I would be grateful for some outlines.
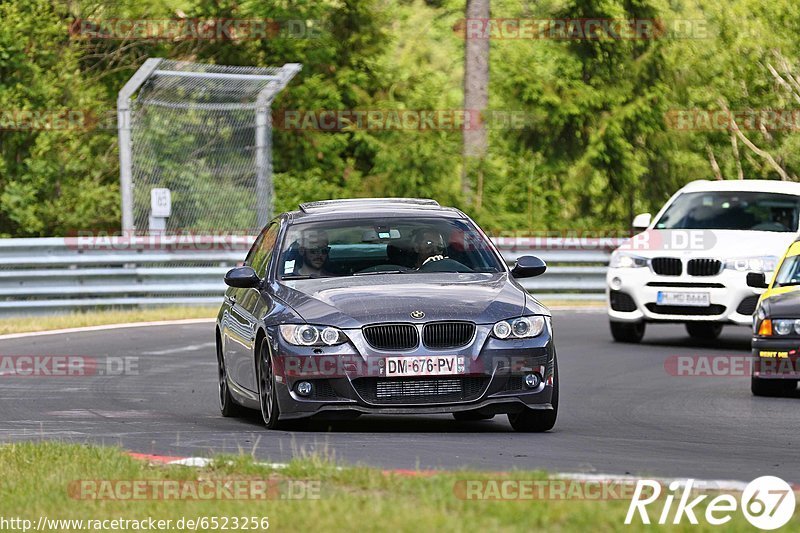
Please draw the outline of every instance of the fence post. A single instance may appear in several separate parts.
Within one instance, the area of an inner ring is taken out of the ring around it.
[[[132,166],[131,113],[131,97],[158,66],[162,60],[158,58],[151,58],[146,60],[133,76],[125,84],[118,94],[117,105],[118,137],[120,168],[120,182],[122,221],[122,233],[126,234],[134,231],[133,212]]]
[[[274,186],[272,158],[272,128],[271,105],[276,94],[283,89],[296,74],[302,69],[302,65],[297,63],[288,63],[283,65],[279,80],[270,84],[261,91],[257,97],[256,118],[256,181],[257,221],[260,230],[271,220],[274,195]]]

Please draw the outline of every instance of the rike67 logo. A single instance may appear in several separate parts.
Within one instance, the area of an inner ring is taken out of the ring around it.
[[[742,492],[739,500],[733,494],[720,494],[708,501],[709,495],[693,493],[694,481],[690,479],[684,485],[679,481],[674,481],[668,485],[669,492],[662,498],[662,485],[656,480],[638,480],[624,523],[629,525],[637,518],[644,524],[656,523],[662,525],[668,524],[679,525],[685,520],[694,525],[699,524],[698,515],[711,525],[722,525],[731,521],[735,513],[741,512],[749,523],[762,530],[775,530],[787,524],[793,515],[796,502],[792,487],[782,479],[772,476],[762,476],[750,482]],[[664,507],[656,508],[662,499]],[[704,506],[704,513],[699,509]]]

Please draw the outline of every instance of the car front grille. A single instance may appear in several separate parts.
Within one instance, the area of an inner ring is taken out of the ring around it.
[[[721,283],[707,282],[649,282],[645,285],[652,287],[679,288],[725,288],[725,285]]]
[[[648,303],[646,305],[647,309],[654,313],[669,315],[685,315],[704,316],[719,315],[725,312],[725,306],[718,304],[713,304],[707,307],[661,305],[654,303]]]
[[[410,324],[381,324],[377,325],[365,326],[362,330],[364,336],[367,342],[374,348],[382,350],[407,350],[415,348],[418,344],[418,333],[416,327]]]
[[[691,276],[712,276],[716,275],[720,272],[722,265],[721,261],[714,259],[692,259],[688,261],[687,268],[687,273]]]
[[[654,272],[659,275],[670,276],[679,276],[682,272],[682,264],[680,258],[659,257],[651,259],[651,266]]]
[[[445,403],[469,401],[479,398],[489,382],[487,377],[473,377],[451,378],[404,378],[392,379],[370,378],[360,378],[353,380],[353,385],[360,396],[369,403],[382,404],[439,403]]]
[[[425,325],[423,329],[422,340],[425,347],[437,349],[454,348],[465,346],[470,343],[475,333],[476,327],[474,323],[468,322],[434,322]]]

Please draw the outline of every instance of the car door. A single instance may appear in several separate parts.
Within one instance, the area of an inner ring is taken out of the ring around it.
[[[241,374],[241,359],[247,356],[247,347],[250,343],[250,331],[248,327],[248,322],[242,312],[241,301],[246,291],[240,288],[228,287],[225,296],[225,303],[227,307],[227,312],[223,319],[222,339],[227,371],[230,379],[240,386],[245,386],[246,376]],[[266,234],[266,227],[258,236],[245,258],[243,265],[250,265]]]
[[[258,325],[258,317],[256,311],[262,298],[262,292],[260,288],[242,288],[236,290],[235,301],[231,308],[232,322],[236,324],[236,328],[240,333],[232,343],[229,362],[232,374],[236,382],[243,387],[255,392],[257,388],[254,366],[255,337]],[[266,229],[254,245],[245,262],[246,266],[251,266],[262,280],[266,277],[267,266],[277,239],[279,226],[278,222],[273,222]]]

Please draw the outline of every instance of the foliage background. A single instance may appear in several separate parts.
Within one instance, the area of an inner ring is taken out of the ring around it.
[[[275,130],[274,149],[278,211],[294,208],[299,201],[352,196],[425,196],[463,208],[488,230],[626,229],[633,213],[656,210],[675,189],[693,179],[715,179],[710,153],[724,178],[779,179],[775,167],[724,131],[681,131],[671,128],[665,116],[674,109],[790,109],[799,102],[767,69],[783,60],[792,70],[800,52],[800,4],[793,0],[542,0],[538,1],[494,0],[491,17],[560,18],[648,18],[702,22],[706,35],[669,35],[653,40],[558,41],[550,40],[493,40],[490,59],[490,108],[523,112],[532,119],[523,129],[492,128],[480,205],[467,205],[461,195],[461,134],[456,131],[365,131],[331,132]],[[225,64],[264,66],[298,61],[305,66],[275,106],[288,109],[457,109],[462,105],[463,37],[456,30],[465,13],[463,0],[242,0],[224,3],[216,0],[0,0],[0,123],[3,110],[91,111],[101,118],[113,114],[117,91],[148,56]],[[117,228],[120,220],[116,132],[113,127],[17,132],[0,126],[0,236],[54,236],[82,230]],[[314,39],[279,38],[255,41],[129,41],[71,38],[68,25],[76,18],[178,18],[308,19],[325,21],[326,32]],[[748,131],[749,140],[770,153],[791,178],[800,172],[800,135],[793,131]]]

